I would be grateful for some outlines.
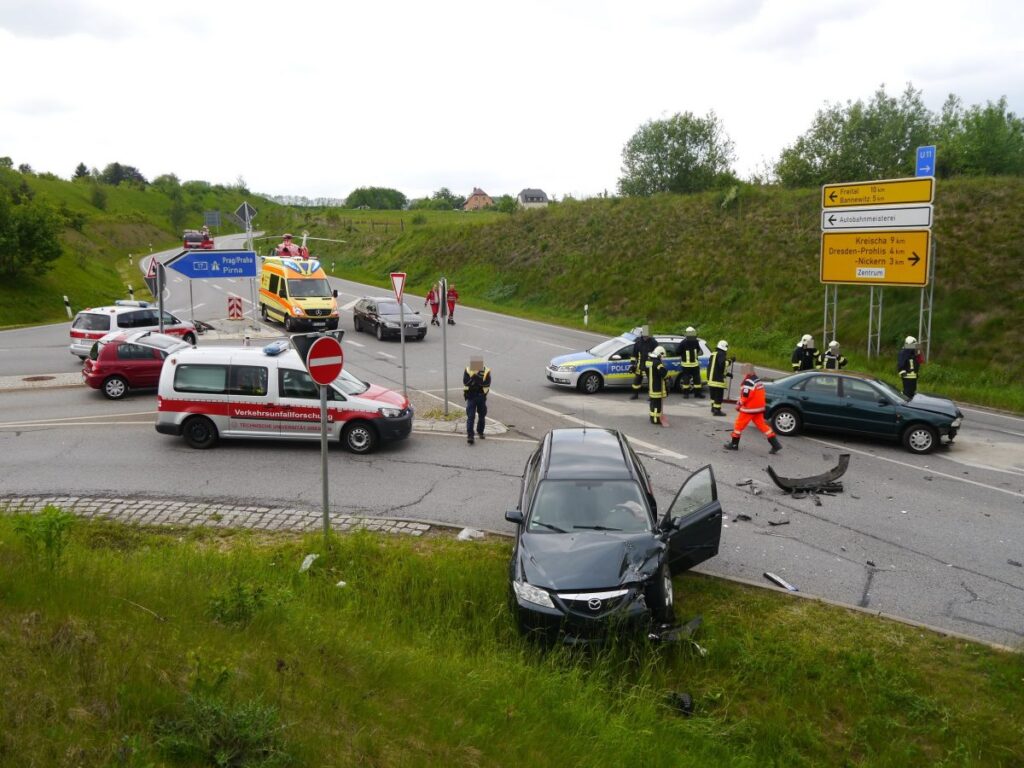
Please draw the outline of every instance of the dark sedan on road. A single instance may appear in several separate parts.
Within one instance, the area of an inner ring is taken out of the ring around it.
[[[406,304],[400,309],[398,302],[394,298],[378,297],[362,297],[353,307],[353,317],[354,329],[358,332],[364,330],[374,332],[378,340],[393,337],[398,338],[402,321],[401,312],[404,312],[404,337],[422,340],[427,335],[427,321],[421,317],[419,313]]]
[[[944,436],[951,443],[961,424],[963,415],[952,400],[919,394],[909,399],[885,381],[868,375],[829,371],[804,371],[766,384],[767,413],[776,432],[786,436],[795,435],[805,428],[883,438],[900,441],[911,453],[924,454],[934,450]]]
[[[722,517],[713,470],[708,465],[688,476],[664,515],[659,516],[650,478],[626,437],[612,429],[552,429],[527,461],[516,508],[506,511],[505,519],[518,525],[509,571],[509,599],[521,632],[572,644],[604,640],[613,628],[642,627],[653,633],[670,627],[674,619],[673,576],[718,554]]]

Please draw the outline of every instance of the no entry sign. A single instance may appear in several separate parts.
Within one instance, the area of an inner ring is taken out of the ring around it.
[[[341,345],[334,337],[325,336],[316,339],[311,345],[307,353],[305,362],[308,371],[315,382],[321,385],[328,385],[341,373],[343,366],[343,353]]]

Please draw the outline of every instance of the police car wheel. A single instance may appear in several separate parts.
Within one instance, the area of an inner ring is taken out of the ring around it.
[[[201,416],[192,416],[183,424],[183,436],[187,445],[195,449],[206,449],[211,447],[216,443],[218,435],[215,426],[208,418]]]
[[[925,454],[931,452],[938,442],[938,436],[934,428],[924,424],[916,424],[906,429],[902,436],[902,441],[905,447],[911,452],[917,454]]]
[[[356,422],[347,424],[342,433],[342,443],[351,453],[362,454],[369,453],[375,449],[377,442],[377,436],[375,430],[369,425],[364,422]]]
[[[104,382],[102,390],[104,395],[109,399],[115,400],[125,397],[129,388],[126,380],[119,376],[112,376]]]
[[[183,335],[183,340],[187,343],[194,346],[196,343],[196,338],[195,334],[191,333],[187,333]]]
[[[599,392],[602,387],[602,380],[600,375],[592,371],[585,374],[580,378],[578,387],[584,394],[593,394]]]

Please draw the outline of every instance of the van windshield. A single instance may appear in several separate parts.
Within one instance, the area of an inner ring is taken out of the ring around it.
[[[332,295],[332,291],[327,280],[323,278],[317,279],[288,279],[288,293],[291,298],[320,297],[328,297]]]
[[[364,393],[369,389],[369,385],[361,381],[346,370],[343,369],[337,378],[333,381],[333,386],[344,394],[349,395],[358,395]]]

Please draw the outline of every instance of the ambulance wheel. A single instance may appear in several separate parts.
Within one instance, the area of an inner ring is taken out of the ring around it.
[[[218,437],[216,427],[208,418],[201,416],[193,416],[186,420],[183,426],[183,436],[187,445],[195,449],[206,449],[212,447],[217,441]]]
[[[264,322],[269,322],[270,318],[265,304],[261,304],[260,307],[261,317]]]
[[[129,388],[126,380],[119,376],[110,376],[103,384],[102,392],[109,399],[115,400],[125,397]]]
[[[197,340],[195,334],[191,333],[187,333],[183,336],[183,340],[190,345],[195,346]]]
[[[354,422],[346,425],[342,433],[342,443],[351,452],[357,454],[367,454],[375,449],[378,441],[374,428],[365,422]]]
[[[601,376],[597,373],[592,371],[583,375],[580,379],[578,385],[579,390],[586,394],[594,394],[601,390],[602,386],[602,381]]]
[[[291,316],[285,316],[284,321],[284,329],[288,332],[292,332],[294,329],[294,327]]]

